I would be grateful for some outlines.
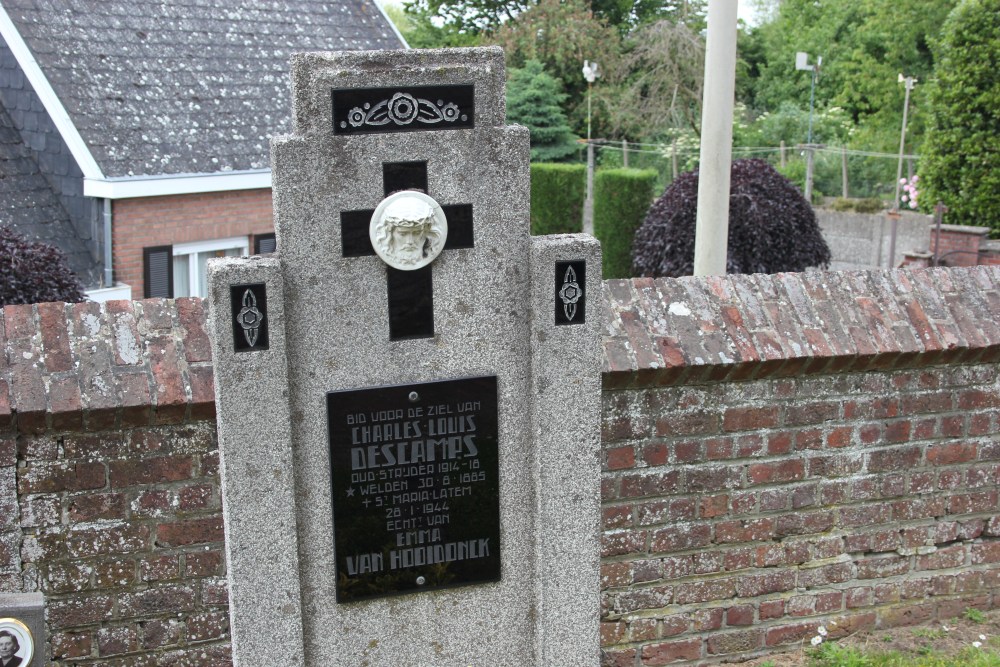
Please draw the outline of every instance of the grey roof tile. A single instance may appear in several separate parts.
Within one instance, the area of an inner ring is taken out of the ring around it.
[[[254,0],[1,0],[106,176],[152,175],[257,169],[268,167],[268,137],[290,130],[288,61],[292,53],[304,51],[402,48],[393,30],[371,0]]]
[[[10,227],[29,240],[43,242],[58,247],[66,254],[70,267],[87,284],[97,283],[99,264],[93,260],[84,243],[74,230],[68,213],[40,171],[32,152],[24,145],[5,108],[0,104],[0,225]]]

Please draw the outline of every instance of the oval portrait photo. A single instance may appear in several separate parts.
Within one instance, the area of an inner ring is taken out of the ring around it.
[[[15,618],[0,618],[0,667],[26,667],[30,665],[34,650],[33,639],[30,631],[25,624]]]

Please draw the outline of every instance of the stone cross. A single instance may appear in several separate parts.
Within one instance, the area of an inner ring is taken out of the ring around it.
[[[505,122],[503,51],[488,49],[319,53],[292,58],[293,134],[272,140],[273,199],[278,251],[270,256],[210,261],[210,304],[227,545],[233,656],[237,667],[274,662],[314,666],[569,667],[598,664],[599,594],[600,247],[586,235],[529,236],[529,133]]]

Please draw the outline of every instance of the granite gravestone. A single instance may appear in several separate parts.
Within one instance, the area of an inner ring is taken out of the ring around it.
[[[235,664],[435,666],[577,666],[598,663],[599,366],[600,248],[590,236],[529,237],[529,137],[526,128],[505,125],[503,52],[497,49],[299,54],[292,60],[293,134],[272,141],[273,199],[278,252],[268,257],[217,260],[210,263],[210,302]]]
[[[44,599],[42,593],[26,593],[22,594],[0,593],[0,665],[5,661],[18,659],[17,664],[21,667],[39,667],[46,662],[45,655],[46,638],[44,616]]]

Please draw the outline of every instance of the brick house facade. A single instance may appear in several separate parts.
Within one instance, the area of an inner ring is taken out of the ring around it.
[[[338,0],[332,4],[301,0],[250,7],[235,0],[193,4],[153,0],[111,0],[88,4],[85,15],[72,6],[27,0],[5,0],[0,7],[0,128],[0,177],[36,174],[32,188],[0,188],[0,209],[20,233],[64,247],[87,288],[126,283],[133,297],[200,295],[199,274],[208,256],[253,252],[262,235],[273,231],[270,218],[269,138],[289,131],[288,60],[297,51],[404,48],[404,40],[372,0]],[[44,219],[38,219],[37,210],[49,211]]]
[[[152,247],[197,247],[205,242],[220,239],[242,239],[250,252],[254,252],[261,239],[273,238],[271,189],[261,189],[124,199],[113,203],[114,219],[115,275],[119,280],[132,286],[132,298],[143,298],[145,293],[144,274],[144,249]]]

